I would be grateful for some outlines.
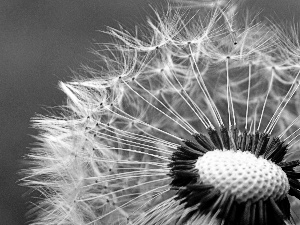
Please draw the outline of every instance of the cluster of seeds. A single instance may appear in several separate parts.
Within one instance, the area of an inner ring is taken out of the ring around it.
[[[33,119],[34,127],[40,131],[37,138],[39,145],[28,155],[33,165],[27,172],[24,183],[41,193],[41,199],[36,205],[37,217],[31,221],[33,225],[63,224],[82,225],[189,225],[207,224],[212,225],[274,225],[291,224],[295,217],[289,196],[300,199],[300,177],[298,156],[300,129],[300,110],[298,104],[300,98],[298,93],[300,68],[300,45],[294,29],[287,36],[280,27],[257,22],[249,16],[241,18],[237,5],[223,5],[224,1],[215,1],[220,2],[210,10],[204,9],[185,11],[169,9],[161,15],[156,11],[156,22],[149,19],[147,31],[138,26],[133,34],[126,30],[109,29],[108,33],[117,39],[116,43],[103,46],[102,50],[94,51],[99,68],[83,67],[85,76],[79,76],[71,82],[60,83],[60,87],[67,96],[66,104],[57,115],[39,116]]]

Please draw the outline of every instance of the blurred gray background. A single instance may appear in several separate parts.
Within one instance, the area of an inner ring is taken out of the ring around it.
[[[34,138],[29,137],[37,132],[30,128],[30,118],[37,113],[43,113],[46,106],[60,105],[64,98],[63,94],[57,89],[58,80],[66,81],[71,79],[72,75],[71,69],[75,70],[79,68],[81,63],[85,63],[93,60],[93,55],[87,51],[93,47],[93,43],[102,43],[110,41],[109,37],[96,30],[105,30],[106,26],[118,27],[118,21],[130,29],[141,22],[145,22],[146,15],[152,14],[149,4],[160,7],[166,3],[164,1],[156,0],[15,0],[0,0],[0,154],[0,225],[19,225],[26,224],[25,214],[32,199],[25,195],[27,189],[19,186],[17,182],[20,177],[17,172],[24,168],[23,157],[28,152]],[[299,22],[300,0],[248,0],[246,4],[256,11],[257,7],[263,10],[261,16],[270,15],[278,21],[292,21]]]

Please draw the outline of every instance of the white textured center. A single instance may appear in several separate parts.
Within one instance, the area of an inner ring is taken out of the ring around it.
[[[288,179],[284,171],[278,166],[272,162],[262,158],[258,158],[250,152],[246,152],[229,150],[216,150],[208,152],[197,160],[196,167],[199,171],[200,179],[203,183],[212,185],[223,193],[227,191],[236,196],[236,201],[240,202],[244,202],[250,199],[254,202],[260,199],[266,200],[268,198],[272,196],[275,200],[281,199],[282,197],[286,196],[290,187],[289,184]]]

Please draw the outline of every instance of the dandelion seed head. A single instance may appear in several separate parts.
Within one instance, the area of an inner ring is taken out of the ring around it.
[[[290,40],[280,28],[250,19],[241,20],[236,17],[236,7],[224,6],[225,1],[213,1],[216,5],[208,12],[207,8],[195,12],[169,9],[162,16],[156,12],[156,18],[148,19],[148,30],[143,32],[138,28],[133,34],[121,27],[119,30],[111,28],[108,32],[115,39],[115,43],[104,46],[102,51],[93,52],[102,64],[98,67],[83,66],[84,74],[70,82],[60,83],[60,87],[67,97],[66,105],[62,107],[61,115],[38,116],[33,119],[34,127],[40,131],[37,139],[39,144],[29,155],[33,165],[23,180],[29,186],[40,192],[42,196],[36,218],[32,224],[119,225],[184,225],[207,224],[221,225],[244,224],[273,225],[290,224],[293,219],[290,196],[300,199],[299,144],[299,88],[298,42]],[[213,3],[210,1],[199,1],[203,3]]]

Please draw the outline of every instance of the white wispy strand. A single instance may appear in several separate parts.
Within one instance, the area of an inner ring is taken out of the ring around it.
[[[268,26],[256,20],[236,18],[234,13],[235,5],[229,7],[226,1],[216,1],[217,5],[209,5],[207,0],[202,2],[205,7],[209,6],[210,10],[199,8],[195,1],[185,1],[193,5],[196,11],[183,11],[179,9],[169,9],[162,15],[156,12],[156,19],[148,20],[148,32],[142,33],[137,26],[135,35],[123,29],[109,29],[108,33],[116,39],[116,43],[106,45],[93,52],[100,59],[99,70],[84,65],[85,75],[80,75],[71,82],[60,82],[59,86],[67,97],[67,104],[62,107],[59,115],[37,116],[32,119],[33,127],[39,131],[36,145],[28,156],[32,165],[21,182],[40,193],[40,198],[34,205],[35,218],[31,221],[33,225],[66,224],[82,225],[93,224],[121,224],[148,225],[161,224],[172,225],[176,219],[180,221],[182,213],[188,213],[174,198],[174,194],[169,185],[171,181],[168,165],[171,156],[182,140],[206,129],[231,124],[231,119],[241,130],[248,127],[266,130],[270,133],[279,133],[280,137],[294,143],[291,147],[293,153],[299,145],[299,106],[294,103],[299,102],[298,82],[300,45],[293,29],[291,35],[285,36],[283,29],[274,25]],[[217,224],[213,214],[191,219],[188,224],[198,221],[209,224]]]

